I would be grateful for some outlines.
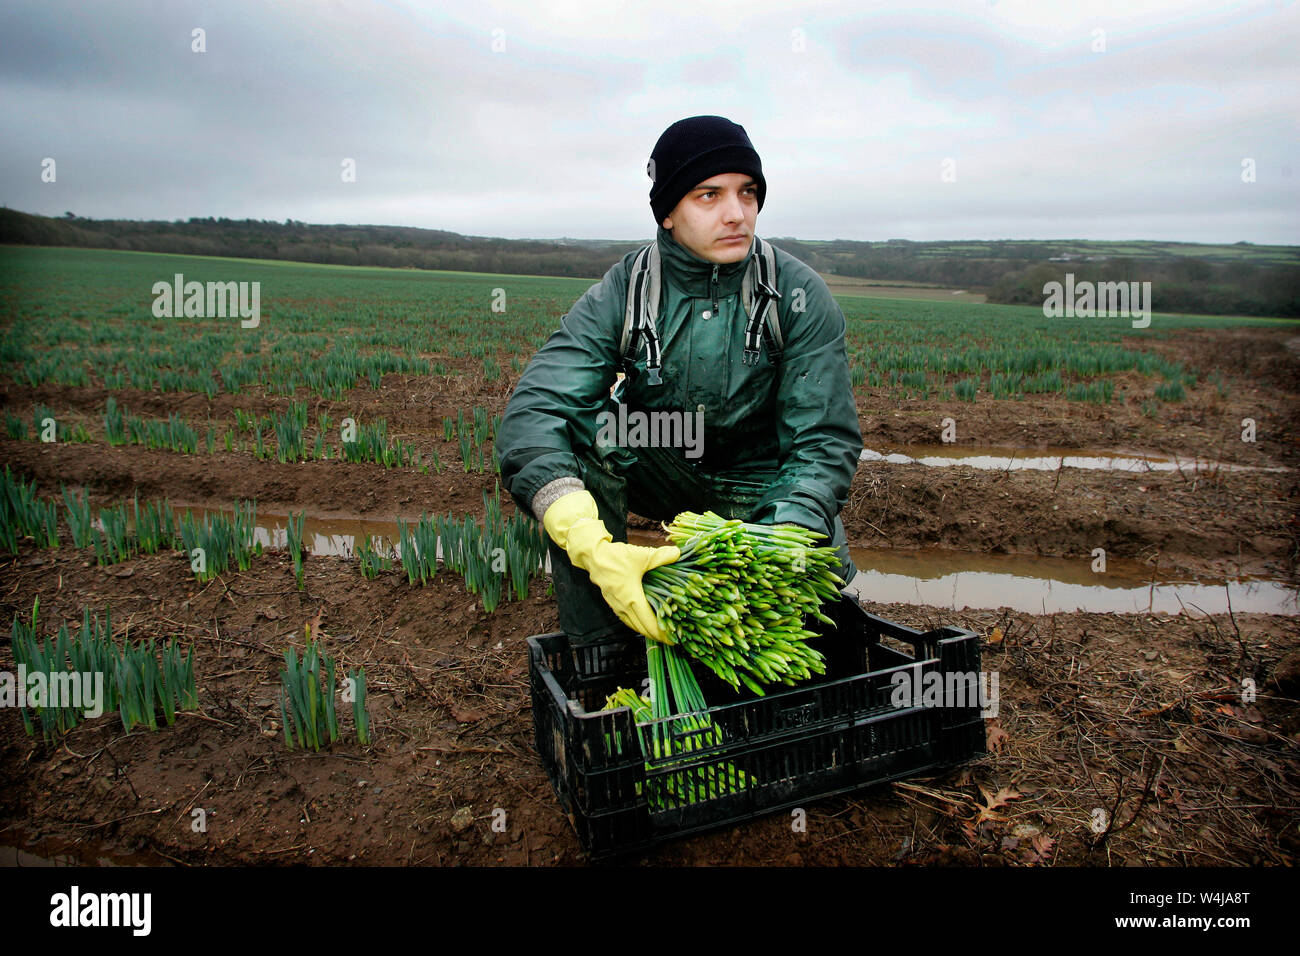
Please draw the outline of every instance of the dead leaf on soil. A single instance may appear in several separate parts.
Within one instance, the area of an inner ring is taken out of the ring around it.
[[[1248,743],[1257,744],[1266,744],[1269,740],[1269,735],[1265,730],[1255,727],[1247,726],[1245,727],[1229,728],[1224,732],[1229,735]]]
[[[1019,859],[1026,865],[1037,865],[1043,863],[1049,863],[1052,851],[1056,841],[1042,833],[1032,838],[1032,845],[1024,848],[1021,853]]]
[[[1172,703],[1164,704],[1158,707],[1146,710],[1137,715],[1138,718],[1143,719],[1157,715],[1175,706],[1176,702]]]
[[[319,640],[320,634],[321,618],[323,611],[323,607],[318,609],[314,617],[305,623],[306,637],[309,639]]]
[[[1009,738],[1009,734],[999,726],[996,719],[986,722],[986,745],[988,750],[995,753],[1001,751],[1005,743]]]
[[[1018,799],[1021,795],[1018,791],[1008,787],[1001,788],[996,794],[992,794],[981,785],[980,789],[985,799],[985,806],[980,808],[977,824],[989,820],[1001,819],[1001,814],[995,812],[1012,800]]]
[[[486,714],[482,711],[469,708],[463,708],[453,704],[448,707],[452,717],[460,723],[471,723],[482,719]]]

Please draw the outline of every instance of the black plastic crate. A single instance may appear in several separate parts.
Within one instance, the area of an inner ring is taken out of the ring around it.
[[[794,688],[771,689],[766,697],[737,694],[702,668],[695,667],[715,730],[695,735],[691,754],[646,760],[639,735],[652,733],[655,724],[636,725],[628,708],[602,712],[604,701],[619,685],[641,690],[646,672],[644,642],[618,640],[572,648],[562,632],[528,637],[533,716],[538,751],[559,800],[569,816],[584,848],[594,860],[643,849],[671,838],[740,821],[869,785],[960,763],[985,751],[985,733],[978,694],[980,659],[978,635],[955,627],[923,632],[871,615],[848,596],[826,612],[839,626],[817,625],[821,635],[814,644],[827,658],[827,674]],[[908,699],[894,676],[905,671],[916,693],[941,681],[943,701]]]

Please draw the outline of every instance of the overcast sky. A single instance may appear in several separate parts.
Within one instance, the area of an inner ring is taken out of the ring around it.
[[[0,204],[31,213],[138,219],[218,217],[412,225],[488,236],[642,239],[654,234],[645,165],[657,136],[677,118],[716,112],[744,125],[761,157],[769,188],[758,233],[820,239],[1137,238],[1215,242],[1300,243],[1299,7],[1294,0],[1233,3],[1036,0],[952,0],[946,3],[771,2],[767,0],[436,2],[189,0],[5,0],[0,19]],[[54,159],[55,182],[41,181],[45,159]],[[355,161],[355,182],[344,182],[344,160]]]

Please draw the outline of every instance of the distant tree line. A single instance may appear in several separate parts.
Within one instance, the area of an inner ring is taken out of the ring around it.
[[[1041,248],[1037,254],[1016,244],[986,244],[1004,246],[993,255],[936,255],[932,244],[901,241],[869,243],[840,240],[822,243],[814,243],[783,238],[773,240],[775,244],[823,273],[900,283],[937,285],[944,287],[983,291],[1004,276],[1008,270],[1026,267],[1043,258]],[[945,249],[957,248],[962,244],[944,243]]]
[[[192,218],[184,222],[92,220],[69,217],[54,219],[0,209],[0,243],[71,246],[181,254],[289,260],[324,264],[597,278],[637,243],[572,243],[469,237],[445,231],[393,226],[313,225],[292,221],[235,220],[223,218]]]
[[[945,242],[772,239],[773,243],[823,273],[897,283],[917,283],[986,292],[990,302],[1042,304],[1044,285],[1073,272],[1077,281],[1151,281],[1155,311],[1300,317],[1300,259],[1300,251],[1289,247],[1252,247],[1244,243],[1216,250],[1217,263],[1195,256],[1196,245],[1160,243],[1089,243],[1084,241],[1010,240]],[[301,222],[196,217],[183,222],[84,219],[70,213],[56,219],[0,208],[0,243],[70,246],[216,256],[274,259],[344,265],[596,278],[640,242],[576,240],[513,240],[466,236],[451,232],[411,227],[364,225],[312,225]],[[1083,255],[1093,250],[1118,245],[1142,257]]]
[[[1075,283],[1151,281],[1151,308],[1158,312],[1259,316],[1300,317],[1300,266],[1260,266],[1244,262],[1214,264],[1193,258],[1136,262],[1127,258],[1114,258],[1099,262],[1069,263],[1042,263],[1005,274],[988,289],[987,301],[1012,304],[1043,304],[1045,283],[1064,282],[1067,273],[1073,274]]]

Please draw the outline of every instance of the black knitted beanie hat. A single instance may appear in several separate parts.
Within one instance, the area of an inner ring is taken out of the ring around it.
[[[661,224],[685,195],[699,183],[715,174],[736,172],[750,175],[756,183],[758,208],[761,212],[766,190],[760,159],[743,127],[719,116],[697,116],[677,121],[660,136],[652,152],[647,171],[652,181],[650,204],[657,224]]]

